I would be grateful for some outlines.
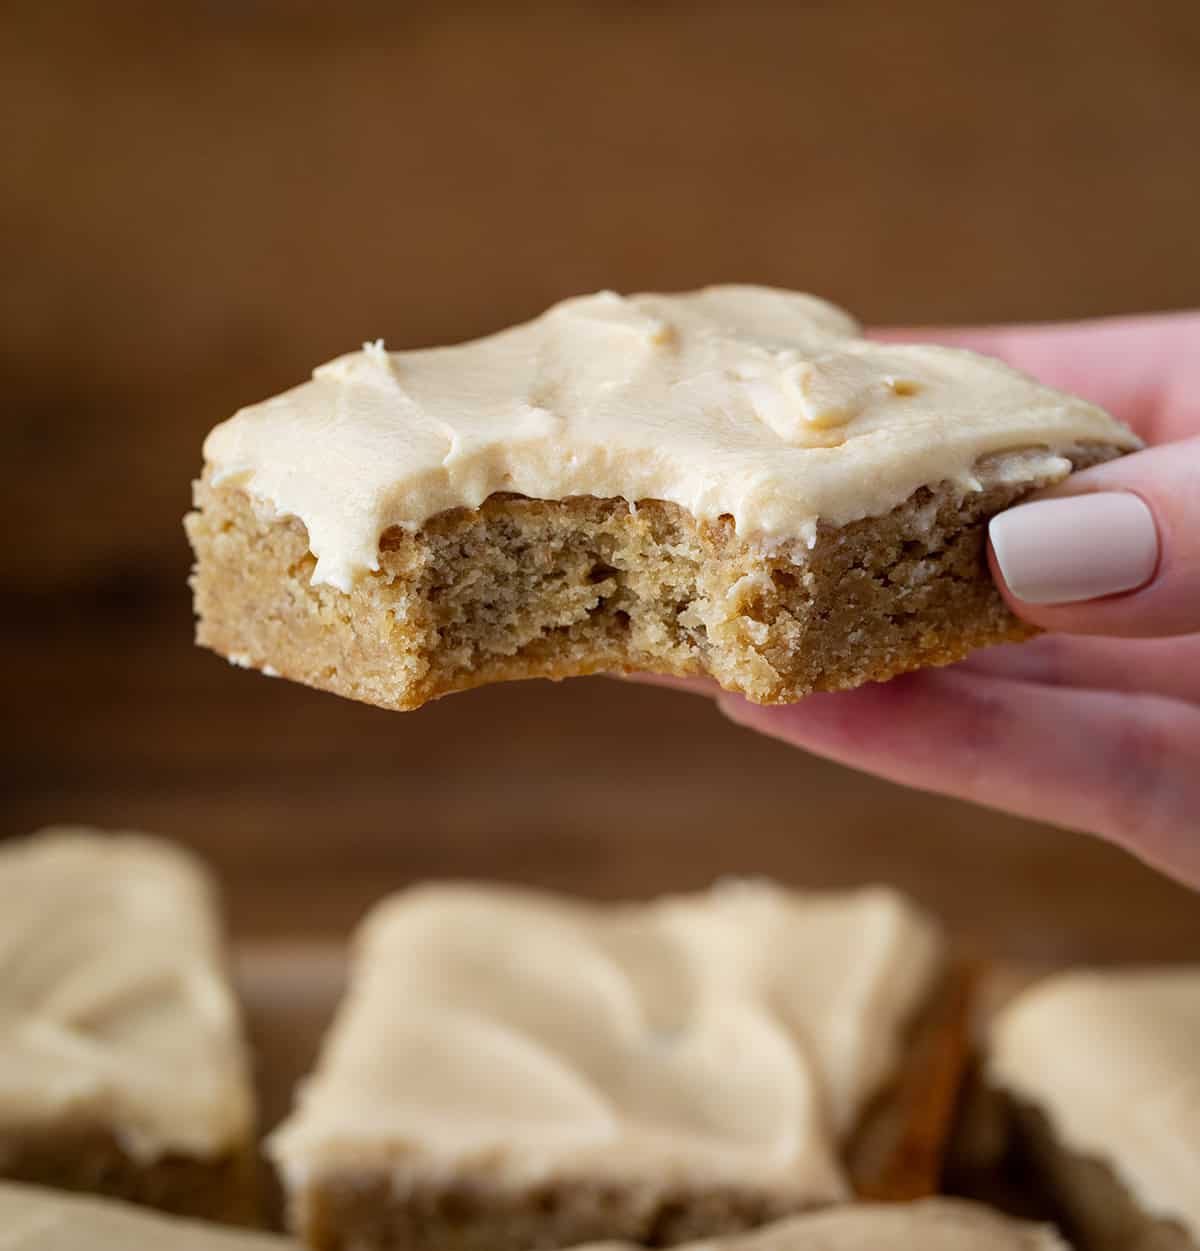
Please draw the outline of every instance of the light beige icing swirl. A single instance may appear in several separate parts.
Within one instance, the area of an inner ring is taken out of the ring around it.
[[[992,1033],[990,1071],[995,1082],[1043,1111],[1068,1150],[1106,1162],[1150,1216],[1177,1221],[1200,1243],[1200,966],[1114,972],[1077,972],[1050,979],[1017,999],[1000,1017]]]
[[[252,1112],[236,1007],[223,977],[221,944],[207,875],[186,853],[147,837],[62,829],[4,845],[0,858],[0,1131],[83,1125],[111,1130],[129,1154],[148,1161],[172,1150],[206,1157],[219,1154],[241,1142],[249,1131]]]
[[[378,568],[378,538],[390,526],[416,527],[443,509],[477,506],[496,491],[553,499],[579,495],[673,501],[704,521],[731,514],[741,535],[769,543],[814,538],[819,520],[835,525],[885,513],[925,485],[948,481],[976,490],[973,468],[980,458],[1002,451],[1037,448],[1063,473],[1062,452],[1087,441],[1134,448],[1138,439],[1095,406],[1039,384],[997,361],[956,349],[868,343],[847,313],[811,296],[758,287],[722,286],[676,296],[601,293],[564,301],[530,323],[456,347],[389,353],[378,343],[317,368],[311,381],[240,412],[211,432],[204,446],[213,481],[239,483],[264,507],[304,522],[317,563],[314,580],[347,589],[357,574]]]
[[[929,988],[939,957],[940,941],[930,924],[894,893],[879,888],[844,896],[798,895],[765,884],[731,883],[707,894],[618,907],[591,905],[522,892],[457,886],[431,887],[403,894],[376,910],[361,935],[353,985],[296,1111],[270,1141],[273,1157],[296,1184],[309,1173],[365,1157],[388,1158],[433,1175],[484,1166],[489,1176],[522,1183],[554,1176],[632,1176],[645,1167],[657,1177],[778,1187],[819,1201],[846,1195],[836,1148],[897,1062],[900,1032]]]

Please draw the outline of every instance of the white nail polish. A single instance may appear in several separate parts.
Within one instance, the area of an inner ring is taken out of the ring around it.
[[[1144,501],[1130,492],[1111,491],[1048,499],[1019,505],[992,518],[989,529],[991,543],[1003,578],[1014,597],[1031,604],[1075,603],[1132,590],[1151,580],[1158,562],[1159,544],[1154,516]]]

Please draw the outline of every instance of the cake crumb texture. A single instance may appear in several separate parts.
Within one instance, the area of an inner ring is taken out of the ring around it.
[[[503,679],[570,677],[605,671],[707,677],[761,705],[790,702],[816,691],[845,689],[925,666],[952,663],[979,646],[1029,637],[1033,631],[1009,612],[990,578],[985,561],[986,519],[1027,492],[1065,474],[1016,454],[977,467],[981,489],[967,492],[950,483],[923,489],[889,514],[836,528],[820,526],[812,548],[800,540],[770,549],[740,539],[730,518],[703,524],[674,503],[584,497],[554,501],[495,494],[478,508],[447,510],[415,531],[392,527],[380,539],[377,571],[360,577],[349,591],[313,582],[315,562],[301,521],[258,508],[240,487],[199,482],[187,529],[198,559],[193,580],[200,642],[239,663],[383,707],[409,710],[439,696]],[[1076,466],[1106,458],[1113,450],[1094,446],[1071,455]]]

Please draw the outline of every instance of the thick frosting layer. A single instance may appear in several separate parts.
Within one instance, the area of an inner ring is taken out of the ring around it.
[[[0,1131],[80,1125],[112,1130],[128,1153],[146,1161],[173,1151],[206,1157],[222,1153],[243,1140],[251,1128],[252,1108],[237,1011],[224,976],[216,910],[208,878],[191,857],[165,843],[139,835],[107,835],[81,829],[56,829],[0,848]]]
[[[683,1246],[678,1251],[1069,1251],[1066,1245],[1051,1228],[1012,1220],[980,1205],[950,1199],[933,1199],[914,1202],[890,1204],[846,1204],[782,1221],[749,1233]],[[577,1251],[634,1251],[625,1244],[596,1244]]]
[[[731,514],[741,535],[771,543],[815,540],[818,521],[838,525],[886,513],[922,486],[950,480],[966,492],[978,488],[974,465],[991,454],[1029,448],[1044,453],[1039,471],[1064,476],[1071,468],[1060,453],[1086,442],[1138,447],[1133,434],[1092,404],[1045,387],[995,360],[947,347],[886,345],[865,341],[849,315],[815,297],[759,287],[720,286],[678,296],[597,294],[562,302],[532,322],[471,343],[442,349],[387,353],[380,342],[321,366],[307,383],[243,410],[211,432],[203,449],[213,482],[241,483],[261,505],[304,522],[317,563],[313,579],[347,589],[357,574],[378,568],[379,536],[390,526],[416,527],[446,508],[476,507],[496,491],[550,499],[581,495],[673,501],[704,521]]]
[[[1200,966],[1151,971],[1077,972],[1050,979],[1018,998],[997,1021],[991,1039],[990,1071],[995,1082],[1024,1101],[1039,1106],[1066,1149],[1107,1162],[1148,1215],[1177,1221],[1200,1242]]]
[[[270,1235],[235,1232],[215,1225],[170,1218],[118,1202],[76,1196],[29,1186],[0,1182],[0,1251],[140,1251],[279,1251],[300,1251],[292,1241]]]
[[[763,883],[728,883],[704,894],[622,906],[593,905],[524,892],[466,886],[433,886],[400,894],[376,908],[361,932],[352,986],[294,1114],[271,1139],[270,1150],[294,1186],[313,1173],[363,1162],[437,1179],[467,1168],[515,1185],[553,1177],[652,1177],[655,1181],[740,1184],[816,1201],[846,1197],[837,1146],[898,1061],[901,1031],[929,990],[940,958],[940,939],[931,924],[895,893],[878,888],[845,895],[800,895]]]

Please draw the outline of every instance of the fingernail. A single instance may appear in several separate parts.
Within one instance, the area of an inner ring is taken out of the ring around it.
[[[992,518],[989,529],[992,547],[1004,581],[1014,597],[1032,604],[1051,604],[1084,601],[1135,589],[1152,578],[1158,561],[1158,537],[1153,515],[1141,497],[1124,491],[1092,493],[1038,501],[1016,506]]]

